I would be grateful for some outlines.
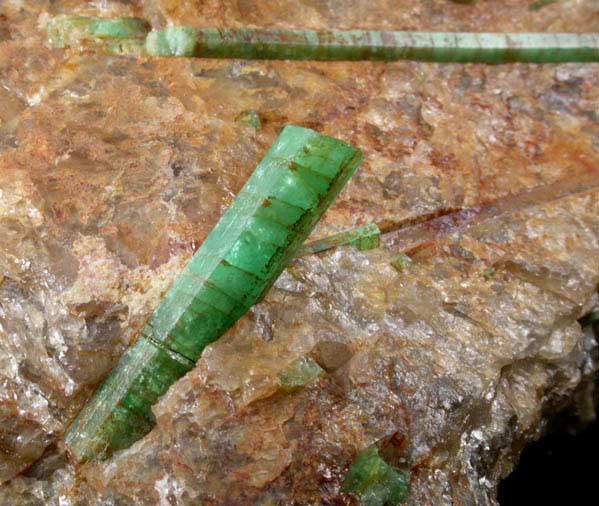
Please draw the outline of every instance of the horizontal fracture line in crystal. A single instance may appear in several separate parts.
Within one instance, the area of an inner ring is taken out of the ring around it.
[[[530,62],[599,61],[599,34],[549,33],[476,33],[442,32],[374,31],[340,31],[320,32],[309,30],[245,29],[199,29],[175,26],[149,33],[146,40],[146,49],[149,54],[161,56],[187,56],[225,58],[322,60],[386,60],[411,59],[438,62],[469,62],[502,63],[519,61]]]
[[[178,277],[140,333],[136,342],[125,354],[112,372],[68,430],[66,440],[70,453],[80,460],[109,455],[115,450],[127,447],[149,430],[155,422],[150,408],[173,382],[192,368],[205,346],[217,339],[262,297],[297,251],[318,220],[353,173],[362,158],[359,150],[333,138],[322,136],[311,130],[287,125],[228,209]]]

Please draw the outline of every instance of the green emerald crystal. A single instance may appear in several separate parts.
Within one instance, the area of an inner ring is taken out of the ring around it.
[[[196,28],[184,26],[174,26],[148,32],[148,24],[139,18],[98,18],[60,15],[52,19],[48,26],[49,43],[55,47],[87,47],[91,45],[112,53],[121,54],[214,58],[319,60],[346,60],[350,61],[371,60],[391,61],[405,59],[438,62],[462,62],[502,63],[519,62],[550,63],[599,61],[599,33],[491,33],[451,32],[373,31],[362,30],[342,31],[318,31],[298,29],[208,28]],[[538,10],[554,0],[540,0],[530,4],[530,10]],[[463,0],[459,3],[472,3]]]
[[[303,387],[319,377],[325,374],[324,370],[313,360],[308,357],[300,357],[278,373],[278,379],[281,386],[285,391],[293,391]]]
[[[391,264],[397,271],[401,272],[408,268],[414,261],[406,254],[401,254],[396,256],[391,260]]]
[[[257,111],[253,110],[246,110],[241,113],[236,117],[236,121],[246,124],[252,127],[257,130],[261,128],[261,122],[260,117]]]
[[[358,455],[350,467],[343,483],[342,491],[355,494],[359,499],[361,506],[396,506],[406,499],[408,494],[408,479],[405,473],[388,465],[380,456],[376,447],[372,447],[365,450]]]
[[[405,59],[439,62],[472,62],[493,63],[526,62],[547,63],[599,61],[599,34],[589,33],[489,33],[443,32],[369,31],[362,30],[321,32],[310,30],[231,28],[227,29],[195,28],[178,26],[150,32],[146,40],[146,50],[148,54],[158,56],[177,56],[213,58],[321,60],[378,60],[389,61]]]
[[[483,272],[483,274],[484,278],[488,280],[492,278],[494,275],[496,271],[495,270],[493,267],[487,267]]]
[[[360,227],[324,238],[304,245],[299,251],[297,256],[302,256],[317,253],[340,246],[348,245],[352,245],[356,247],[360,250],[365,250],[377,248],[380,244],[380,231],[376,224],[371,224]]]
[[[149,30],[149,26],[144,20],[137,18],[91,18],[89,28],[89,32],[92,37],[109,38],[123,39],[128,38],[145,37]]]
[[[355,170],[361,159],[360,151],[340,141],[297,126],[286,126],[228,209],[180,274],[142,330],[135,344],[130,348],[66,433],[66,443],[71,454],[78,460],[110,455],[115,450],[127,447],[149,430],[154,425],[151,407],[173,382],[191,369],[205,347],[219,337],[265,294]],[[300,380],[290,378],[289,382],[304,380],[312,374],[314,367],[304,366],[296,375]]]

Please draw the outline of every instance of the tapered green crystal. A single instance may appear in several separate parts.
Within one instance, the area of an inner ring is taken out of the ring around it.
[[[580,62],[599,61],[599,34],[551,33],[481,33],[447,32],[365,31],[362,30],[319,32],[311,30],[259,29],[242,28],[220,29],[196,29],[188,27],[173,26],[163,30],[149,32],[146,41],[147,54],[161,56],[190,56],[212,58],[319,60],[379,60],[388,61],[407,59],[440,62],[477,62],[490,63],[529,62],[543,63],[576,61]]]
[[[317,253],[341,246],[348,245],[352,245],[356,247],[360,250],[367,250],[379,247],[380,243],[380,230],[376,224],[371,224],[359,227],[343,232],[303,245],[298,252],[297,256],[302,256]]]
[[[107,379],[70,427],[65,438],[70,453],[78,460],[107,456],[117,449],[126,448],[150,429],[154,422],[151,407],[173,382],[191,369],[205,347],[225,332],[269,289],[362,160],[360,151],[340,141],[297,126],[286,126],[220,220],[178,277],[144,327],[135,343],[125,354]]]

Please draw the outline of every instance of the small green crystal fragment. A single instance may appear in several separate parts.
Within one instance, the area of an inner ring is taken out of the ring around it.
[[[413,262],[409,256],[405,254],[401,254],[391,259],[391,264],[397,271],[401,272],[408,268]]]
[[[370,224],[365,226],[360,227],[315,241],[302,246],[297,256],[301,256],[318,253],[330,249],[346,245],[352,245],[356,247],[360,250],[365,250],[377,248],[380,244],[380,231],[376,224]]]
[[[490,267],[487,267],[483,272],[483,276],[488,280],[492,278],[496,272],[494,268]]]
[[[287,391],[292,391],[301,388],[319,377],[325,374],[324,370],[313,360],[308,357],[300,357],[278,373],[278,379],[283,389]]]
[[[356,238],[350,241],[350,244],[356,246],[360,251],[374,249],[380,247],[380,231],[377,225],[373,224],[370,224],[360,228]]]
[[[343,483],[342,492],[351,492],[359,498],[361,506],[396,506],[406,499],[408,494],[408,479],[405,473],[388,465],[379,455],[377,447],[372,447],[365,450],[358,455],[350,467]]]
[[[528,7],[530,11],[538,11],[544,7],[546,6],[557,2],[557,0],[535,0],[537,1],[531,3]]]
[[[170,385],[191,368],[206,346],[216,340],[261,298],[274,282],[353,173],[361,160],[361,151],[338,140],[318,134],[312,130],[290,125],[286,126],[232,203],[170,288],[141,331],[135,344],[126,352],[108,378],[72,424],[65,437],[68,450],[77,460],[87,460],[96,456],[108,456],[116,449],[126,448],[153,426],[151,407]],[[284,374],[280,383],[291,388],[311,380],[320,368],[306,359]]]
[[[261,128],[261,122],[260,117],[257,111],[253,110],[246,110],[241,113],[236,117],[236,121],[247,124],[257,130]]]

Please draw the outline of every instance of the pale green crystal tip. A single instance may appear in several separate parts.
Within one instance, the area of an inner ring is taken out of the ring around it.
[[[286,126],[228,209],[178,277],[141,331],[135,344],[126,352],[110,375],[76,419],[66,434],[66,445],[71,455],[78,460],[107,456],[116,450],[127,447],[150,430],[154,422],[151,407],[173,382],[191,369],[205,347],[221,335],[256,302],[260,300],[288,263],[322,215],[351,176],[361,160],[361,151],[340,141],[297,126]],[[314,379],[320,372],[320,368],[308,360],[283,373],[280,379],[283,388],[292,389]]]

